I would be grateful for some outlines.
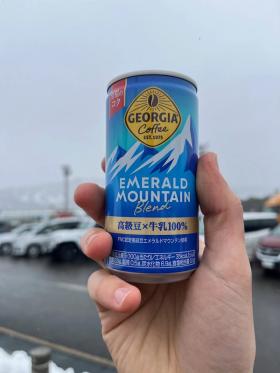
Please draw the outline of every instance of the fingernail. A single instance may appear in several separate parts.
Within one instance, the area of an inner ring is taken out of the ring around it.
[[[130,289],[126,288],[119,288],[115,291],[114,296],[115,300],[118,305],[121,305],[130,291]]]

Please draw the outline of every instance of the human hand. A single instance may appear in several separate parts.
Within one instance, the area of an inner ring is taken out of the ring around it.
[[[251,271],[244,243],[242,208],[240,202],[230,189],[219,172],[215,154],[208,153],[199,159],[197,174],[197,191],[201,209],[205,217],[205,249],[198,268],[189,279],[181,282],[159,285],[130,284],[102,269],[93,273],[88,282],[89,295],[96,301],[102,326],[102,334],[119,373],[246,373],[253,372],[255,353],[255,340],[252,305]],[[93,184],[82,184],[75,193],[75,202],[100,224],[104,225],[104,189]],[[99,228],[91,230],[82,240],[83,252],[93,260],[100,261],[109,255],[112,245],[112,240],[110,234]]]

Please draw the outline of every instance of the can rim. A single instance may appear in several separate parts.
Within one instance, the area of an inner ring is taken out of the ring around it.
[[[192,84],[196,90],[197,92],[197,84],[195,80],[188,76],[184,74],[172,71],[166,70],[156,70],[150,69],[152,70],[144,70],[134,71],[118,75],[109,82],[107,86],[107,92],[111,86],[115,83],[123,79],[135,76],[154,75],[161,75],[180,78]]]

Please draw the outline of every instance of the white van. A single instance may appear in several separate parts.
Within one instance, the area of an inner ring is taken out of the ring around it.
[[[256,251],[258,246],[259,240],[265,237],[269,232],[273,228],[278,225],[277,214],[272,212],[244,212],[243,215],[244,225],[245,239],[245,243],[248,256],[250,261],[255,260],[256,256]],[[204,233],[203,218],[201,215],[199,218],[199,226],[200,240],[204,241]]]

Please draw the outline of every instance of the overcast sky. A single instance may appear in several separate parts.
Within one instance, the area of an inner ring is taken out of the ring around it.
[[[269,193],[280,187],[280,0],[238,0],[229,2],[222,0],[125,1],[63,0],[0,0],[0,188],[54,182],[61,179],[60,165],[70,163],[75,177],[98,181],[103,177],[98,165],[105,151],[105,103],[107,82],[116,75],[127,71],[153,68],[179,71],[196,79],[198,83],[200,110],[200,139],[218,153],[222,171],[235,190],[241,195]]]

